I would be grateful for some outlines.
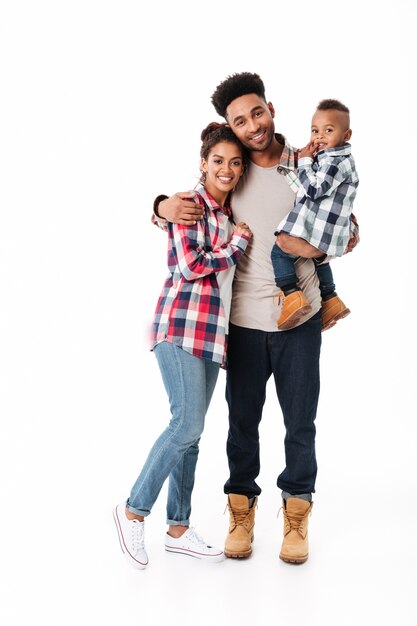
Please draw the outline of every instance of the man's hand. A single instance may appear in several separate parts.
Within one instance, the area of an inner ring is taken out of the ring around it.
[[[202,219],[204,211],[203,207],[193,201],[187,200],[187,198],[193,198],[194,194],[191,192],[187,192],[183,193],[179,192],[165,200],[160,202],[158,208],[158,215],[170,222],[185,225],[195,225],[197,221]]]
[[[346,249],[344,254],[351,252],[356,246],[360,242],[359,229],[359,225],[357,220],[354,214],[352,212],[351,217],[351,221],[350,238]]]
[[[299,256],[305,258],[318,258],[323,256],[323,252],[314,247],[305,240],[288,234],[284,232],[280,232],[276,239],[276,242],[283,252],[296,256]]]

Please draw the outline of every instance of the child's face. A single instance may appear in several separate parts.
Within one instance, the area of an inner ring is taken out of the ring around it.
[[[311,134],[311,141],[314,141],[319,150],[341,146],[350,139],[352,132],[349,126],[349,116],[347,113],[333,109],[327,110],[317,110],[312,119]]]
[[[236,144],[228,142],[220,142],[212,147],[208,155],[207,160],[202,158],[201,165],[202,171],[206,173],[206,179],[204,186],[211,194],[217,196],[216,191],[229,193],[236,185],[243,173],[243,160],[241,150]]]

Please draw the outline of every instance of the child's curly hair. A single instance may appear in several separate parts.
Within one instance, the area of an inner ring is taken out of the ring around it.
[[[336,110],[344,112],[349,114],[350,112],[348,107],[338,100],[334,99],[324,99],[319,102],[319,103],[317,107],[317,110]]]

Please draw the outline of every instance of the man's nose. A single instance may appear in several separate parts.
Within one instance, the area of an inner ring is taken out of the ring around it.
[[[250,134],[251,133],[256,133],[256,131],[258,131],[260,127],[259,121],[255,119],[250,119],[248,125]]]

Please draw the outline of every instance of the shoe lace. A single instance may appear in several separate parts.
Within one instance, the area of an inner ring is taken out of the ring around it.
[[[131,542],[134,553],[144,549],[144,523],[137,520],[133,520],[131,526]]]
[[[242,525],[247,519],[248,515],[248,511],[232,511],[232,513],[236,525]]]
[[[190,541],[200,547],[211,547],[206,542],[196,531],[194,527],[190,527],[188,530],[187,537]]]
[[[232,509],[227,503],[224,512],[225,512],[228,507],[230,512],[233,517],[235,525],[244,525],[246,521],[247,523],[249,513],[251,509],[247,510],[243,510],[241,511]],[[256,509],[258,508],[258,504],[256,502],[256,505],[254,505]]]
[[[283,509],[285,518],[289,525],[291,530],[295,530],[298,531],[301,525],[306,519],[307,517],[311,517],[312,513],[311,509],[307,514],[299,513],[299,514],[292,512],[290,517],[287,511]]]

